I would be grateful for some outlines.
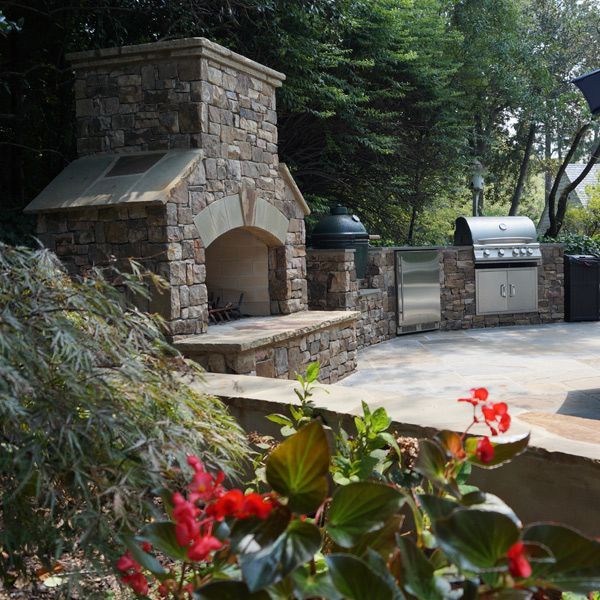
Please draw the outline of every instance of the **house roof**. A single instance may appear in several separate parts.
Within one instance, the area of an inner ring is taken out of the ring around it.
[[[600,164],[595,164],[587,175],[572,193],[574,193],[584,207],[587,207],[590,197],[589,190],[589,186],[598,185],[600,184]],[[572,163],[567,166],[563,179],[567,179],[561,187],[564,188],[569,183],[574,181],[581,173],[585,167],[587,163]]]
[[[72,162],[25,208],[25,212],[33,213],[87,207],[101,207],[128,204],[167,203],[172,190],[185,178],[190,175],[197,164],[202,158],[202,150],[169,150],[171,151],[118,154],[103,154],[84,157]]]

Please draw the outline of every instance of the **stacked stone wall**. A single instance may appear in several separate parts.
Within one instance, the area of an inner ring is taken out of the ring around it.
[[[389,248],[375,248],[369,250],[366,274],[364,280],[357,280],[354,259],[354,250],[337,249],[333,250],[309,249],[307,257],[308,307],[315,310],[352,310],[361,311],[357,326],[357,343],[359,348],[382,342],[395,336],[396,315],[395,310],[396,299],[394,265],[394,250]]]
[[[221,373],[231,373],[283,379],[295,379],[297,373],[303,373],[311,362],[318,361],[321,365],[319,381],[323,383],[334,383],[354,371],[357,364],[357,340],[355,322],[354,318],[337,325],[285,340],[242,352],[233,352],[221,353],[215,350],[195,353],[188,350],[185,356],[197,362],[210,372]]]
[[[560,244],[542,244],[542,263],[538,269],[538,311],[527,313],[516,313],[476,315],[475,272],[472,247],[451,247],[442,249],[441,290],[441,328],[446,330],[515,325],[529,325],[562,321],[564,317],[564,250]]]

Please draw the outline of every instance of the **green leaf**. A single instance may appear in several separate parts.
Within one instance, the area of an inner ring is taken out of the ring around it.
[[[429,600],[443,600],[444,596],[439,591],[436,580],[434,576],[434,569],[421,550],[419,550],[412,540],[405,537],[397,536],[397,546],[401,556],[400,566],[401,580],[401,584],[405,591],[418,598],[426,598]]]
[[[369,547],[365,553],[364,560],[372,570],[384,579],[393,592],[393,600],[404,600],[404,596],[401,591],[394,577],[391,573],[386,562],[379,553]]]
[[[480,510],[460,508],[452,512],[449,516],[435,520],[432,525],[435,536],[441,548],[451,561],[462,569],[479,573],[488,570],[499,570],[504,569],[497,563],[505,557],[508,550],[519,538],[519,529],[511,518],[502,513]]]
[[[255,553],[238,555],[238,560],[245,580],[250,591],[257,591],[280,581],[300,565],[313,558],[320,548],[321,542],[321,535],[319,530],[315,525],[299,520],[295,520],[290,523],[286,531],[278,537],[274,543]]]
[[[352,600],[394,600],[394,593],[385,580],[362,560],[354,556],[346,554],[333,554],[326,557],[326,560],[332,580],[338,591],[346,598]]]
[[[303,599],[311,599],[316,597],[325,598],[328,600],[342,600],[342,597],[336,589],[328,572],[317,573],[312,575],[309,568],[305,566],[301,566],[293,572],[291,576],[295,585],[294,593],[296,597]]]
[[[194,600],[270,600],[270,595],[265,591],[260,591],[252,593],[244,582],[238,581],[211,581],[195,591],[193,596]]]
[[[286,529],[290,521],[290,514],[284,509],[279,509],[272,511],[266,520],[256,518],[242,519],[237,520],[231,528],[230,539],[230,544],[234,553],[238,554],[255,553],[265,547],[274,543],[277,539]]]
[[[350,549],[350,552],[358,556],[362,556],[370,549],[378,553],[383,556],[389,556],[395,548],[396,540],[396,534],[400,532],[404,519],[404,515],[400,514],[395,514],[387,520],[382,528],[376,531],[364,534],[360,538],[357,544]]]
[[[168,573],[155,557],[144,551],[140,546],[138,541],[133,538],[125,535],[122,539],[123,544],[130,552],[133,559],[146,569],[155,575],[160,576]]]
[[[388,518],[397,513],[406,500],[405,496],[396,488],[380,483],[367,481],[354,483],[338,488],[334,494],[328,514],[327,532],[336,543],[345,548],[349,548],[355,545],[363,534],[377,530],[383,527]]]
[[[277,423],[281,425],[293,425],[293,423],[290,418],[280,414],[275,413],[273,414],[267,415],[267,419],[273,422]]]
[[[434,435],[435,438],[447,452],[451,457],[464,457],[464,451],[461,436],[455,432],[447,430],[443,430]]]
[[[419,454],[416,461],[414,469],[415,470],[433,483],[446,483],[447,481],[444,475],[446,460],[445,454],[439,444],[432,440],[424,439],[419,441]]]
[[[494,494],[482,492],[478,490],[464,495],[461,500],[461,505],[477,509],[478,510],[487,510],[504,514],[513,520],[514,524],[521,529],[522,523],[511,507],[507,505],[504,501]]]
[[[309,364],[306,370],[306,380],[308,383],[312,383],[317,380],[320,370],[320,366],[319,362],[314,362]]]
[[[154,522],[147,525],[141,530],[141,537],[151,543],[159,551],[176,560],[185,560],[187,557],[187,550],[178,544],[175,532],[175,524],[169,521],[163,522]]]
[[[378,433],[386,430],[390,426],[392,419],[388,416],[387,412],[384,407],[379,407],[372,413],[371,418],[371,424],[374,431]]]
[[[477,443],[479,438],[474,437],[468,438],[465,442],[465,448],[469,462],[482,468],[495,468],[510,461],[525,451],[529,443],[530,433],[518,436],[503,436],[501,440],[489,439],[494,449],[494,457],[490,462],[484,463],[477,458],[475,454]]]
[[[600,589],[600,542],[589,539],[579,532],[566,526],[550,523],[537,523],[529,526],[524,530],[523,539],[525,543],[534,542],[542,545],[550,550],[554,557],[556,562],[552,564],[531,561],[532,571],[532,578],[546,581],[550,584],[564,590],[585,594]]]
[[[290,510],[299,513],[309,513],[315,511],[326,498],[328,490],[327,476],[329,467],[329,450],[326,435],[320,422],[315,420],[304,427],[280,444],[269,456],[266,463],[266,474],[267,480],[274,490],[288,498]]]
[[[450,499],[432,495],[423,494],[418,496],[418,498],[423,508],[433,522],[434,521],[448,516],[461,505]]]

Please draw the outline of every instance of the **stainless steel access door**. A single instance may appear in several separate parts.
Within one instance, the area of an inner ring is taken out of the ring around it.
[[[397,280],[398,286],[398,323],[399,333],[403,333],[402,328],[409,326],[414,330],[431,329],[439,327],[441,311],[439,263],[439,254],[437,250],[408,250],[397,252],[396,257]]]

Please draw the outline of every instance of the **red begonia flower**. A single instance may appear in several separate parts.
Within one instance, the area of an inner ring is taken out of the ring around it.
[[[151,543],[147,542],[142,542],[141,547],[144,552],[148,553],[152,551],[153,547]]]
[[[509,566],[509,571],[513,577],[526,578],[530,576],[532,572],[531,566],[525,554],[525,548],[523,542],[517,542],[508,550],[507,555]]]
[[[172,579],[166,579],[158,586],[157,591],[160,597],[167,597],[172,589],[174,589],[177,583]]]
[[[250,493],[244,497],[243,503],[240,511],[237,516],[240,518],[246,518],[254,515],[260,519],[266,519],[269,515],[274,506],[273,502],[270,498],[266,498],[259,494],[255,493]]]
[[[188,549],[188,558],[193,561],[204,561],[212,551],[220,549],[222,547],[222,543],[215,537],[209,534],[199,537],[192,546]]]
[[[133,589],[133,591],[140,595],[147,595],[149,590],[148,582],[145,576],[141,573],[134,573],[132,574],[123,576],[122,581]]]
[[[485,388],[475,388],[471,390],[471,391],[473,398],[474,398],[482,402],[486,401],[489,395],[488,390]]]
[[[198,522],[196,520],[201,511],[190,502],[185,499],[181,494],[175,493],[173,497],[173,502],[174,506],[173,513],[173,518],[176,525],[175,530],[178,543],[181,547],[186,547],[190,545],[194,539],[198,536],[200,531]]]
[[[507,413],[508,409],[508,405],[507,404],[503,402],[498,402],[500,403],[493,403],[493,408],[496,415],[501,416]]]
[[[484,463],[488,463],[492,461],[494,457],[494,448],[487,436],[478,440],[475,453],[477,457],[480,461]]]
[[[503,433],[507,431],[510,427],[511,422],[511,418],[509,414],[507,413],[506,413],[502,415],[500,419],[498,429]]]
[[[207,507],[206,511],[208,515],[213,517],[219,521],[223,520],[226,516],[234,516],[238,514],[243,507],[244,497],[243,491],[236,489],[225,492],[214,504]]]
[[[125,573],[132,571],[138,572],[141,570],[141,566],[133,559],[129,551],[127,551],[117,560],[116,567],[120,572]]]

